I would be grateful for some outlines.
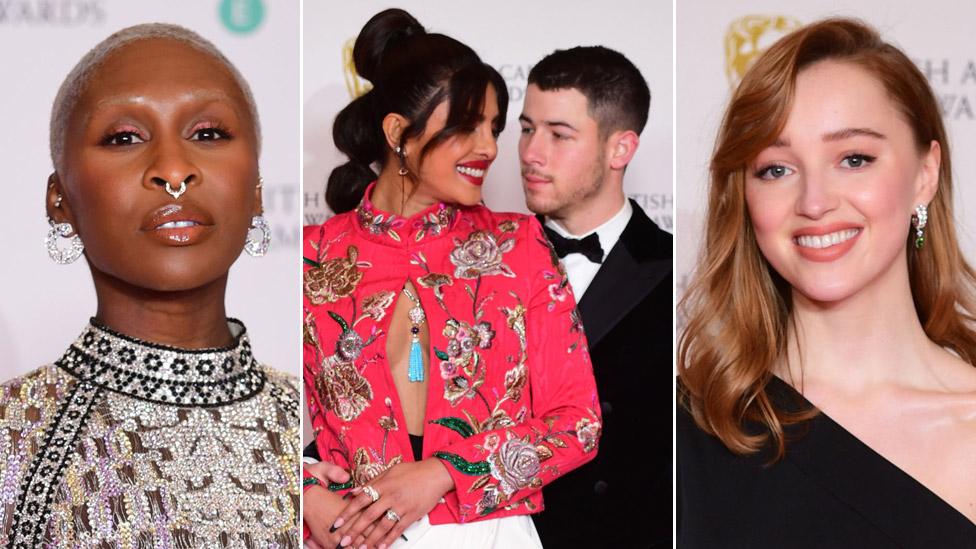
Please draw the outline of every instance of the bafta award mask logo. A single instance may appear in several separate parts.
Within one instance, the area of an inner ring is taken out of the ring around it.
[[[342,61],[345,83],[351,99],[354,99],[368,92],[372,87],[370,83],[357,74],[353,57],[353,50],[356,39],[350,39],[345,42],[342,51]]]
[[[748,15],[735,20],[729,25],[725,38],[725,61],[726,73],[730,87],[735,88],[739,83],[754,59],[780,38],[801,26],[800,20],[786,16]]]

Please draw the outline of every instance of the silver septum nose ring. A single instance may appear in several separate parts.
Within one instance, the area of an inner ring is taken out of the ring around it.
[[[178,199],[182,194],[186,192],[187,188],[186,182],[189,178],[180,181],[179,188],[174,190],[171,185],[169,181],[161,180],[165,182],[164,190],[175,199]]]

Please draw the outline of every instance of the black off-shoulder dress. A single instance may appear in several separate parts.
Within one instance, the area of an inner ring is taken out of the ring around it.
[[[822,413],[806,423],[789,429],[786,457],[768,466],[768,455],[735,456],[718,439],[698,429],[689,413],[679,406],[677,421],[677,547],[684,549],[707,548],[843,548],[976,549],[976,524]],[[766,389],[773,401],[794,411],[813,407],[793,387],[775,377]]]

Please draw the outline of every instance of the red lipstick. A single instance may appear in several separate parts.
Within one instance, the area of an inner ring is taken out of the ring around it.
[[[483,185],[484,179],[491,162],[487,160],[476,160],[458,164],[456,169],[462,177],[471,183],[477,186]]]

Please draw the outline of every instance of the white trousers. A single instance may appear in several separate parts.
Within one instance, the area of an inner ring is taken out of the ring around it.
[[[427,516],[416,522],[406,529],[404,534],[409,541],[404,541],[401,537],[392,545],[391,549],[443,549],[447,548],[468,549],[541,549],[542,545],[530,516],[520,515],[494,519],[483,520],[462,524],[455,523],[436,525],[431,525]]]

